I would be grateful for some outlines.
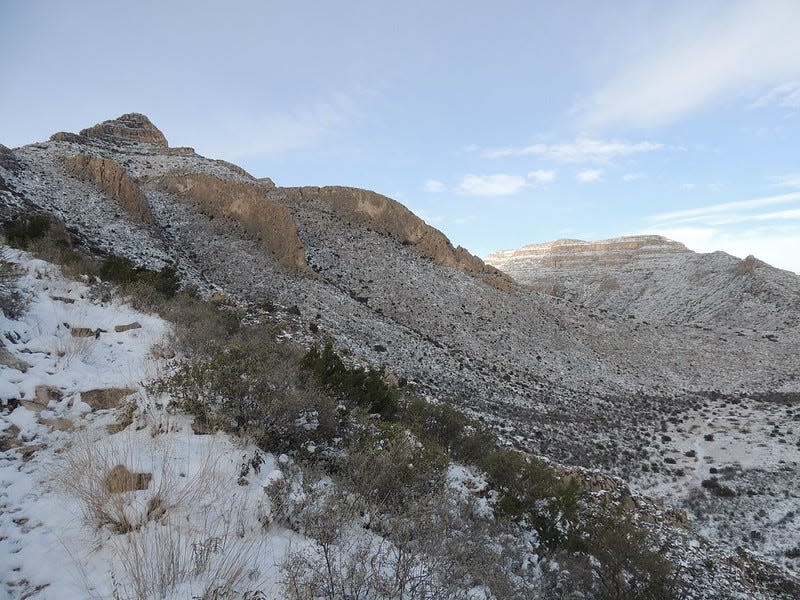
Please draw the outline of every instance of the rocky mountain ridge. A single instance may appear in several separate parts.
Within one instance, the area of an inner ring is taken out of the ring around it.
[[[788,327],[796,328],[800,319],[800,276],[770,266],[752,256],[741,260],[722,252],[698,254],[678,243],[659,236],[630,236],[601,241],[561,240],[493,253],[485,258],[487,262],[510,274],[519,282],[550,295],[600,309],[637,317],[648,321],[723,326],[733,323],[743,327],[781,329]]]
[[[387,367],[423,395],[450,401],[500,431],[511,443],[569,464],[603,468],[632,480],[647,466],[650,486],[676,479],[695,490],[708,467],[701,458],[680,468],[671,462],[672,440],[705,436],[703,429],[684,430],[682,423],[735,402],[744,403],[766,419],[794,418],[772,399],[792,405],[800,393],[800,370],[796,361],[800,342],[795,305],[782,303],[782,280],[757,263],[736,280],[737,259],[697,256],[697,274],[705,263],[709,290],[721,279],[764,287],[767,299],[778,293],[778,302],[725,303],[727,313],[717,309],[719,302],[702,300],[690,320],[668,307],[662,319],[649,302],[650,314],[618,308],[539,292],[473,256],[394,201],[373,192],[348,188],[281,188],[224,161],[203,158],[189,148],[169,148],[165,138],[143,115],[127,115],[75,134],[57,133],[49,141],[0,152],[0,218],[44,210],[63,222],[78,244],[97,251],[124,255],[136,263],[154,268],[175,264],[183,280],[207,292],[219,292],[254,311],[268,304],[297,308],[306,324],[314,323],[354,360]],[[153,223],[137,217],[111,178],[69,171],[68,164],[113,161],[144,197]],[[773,464],[758,465],[794,491],[798,465],[779,472]],[[686,258],[682,249],[666,244],[670,261]],[[785,440],[795,445],[794,431]]]

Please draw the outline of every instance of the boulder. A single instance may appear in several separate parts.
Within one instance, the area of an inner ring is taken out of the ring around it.
[[[136,389],[126,388],[105,388],[103,389],[94,389],[81,392],[81,400],[90,406],[92,411],[109,409],[118,407],[121,400],[127,396],[135,393]]]
[[[147,489],[152,478],[152,473],[141,473],[131,472],[128,468],[123,465],[116,465],[108,472],[103,481],[103,485],[109,493],[121,493]]]
[[[139,329],[143,326],[138,322],[132,322],[132,323],[120,325],[116,325],[113,330],[118,333],[124,332],[135,329]]]
[[[6,366],[19,371],[25,373],[31,365],[24,361],[16,357],[0,343],[0,365]]]

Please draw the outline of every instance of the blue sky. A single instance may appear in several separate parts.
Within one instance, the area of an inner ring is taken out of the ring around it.
[[[762,0],[755,2],[469,2],[353,2],[295,0],[283,2],[64,2],[1,0],[0,17],[0,143],[13,147],[44,139],[57,130],[73,131],[132,110],[147,114],[175,146],[190,145],[203,154],[237,162],[257,176],[270,176],[280,185],[348,185],[369,188],[395,198],[476,254],[559,238],[598,239],[636,233],[661,233],[700,251],[724,250],[741,257],[752,254],[777,266],[800,272],[800,2]]]

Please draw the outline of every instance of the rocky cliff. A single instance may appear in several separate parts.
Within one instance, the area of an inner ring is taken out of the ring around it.
[[[65,160],[65,167],[69,174],[80,179],[94,183],[101,192],[119,203],[122,208],[135,220],[147,225],[153,225],[153,217],[146,199],[136,183],[129,177],[122,166],[110,159],[88,156],[82,152]]]

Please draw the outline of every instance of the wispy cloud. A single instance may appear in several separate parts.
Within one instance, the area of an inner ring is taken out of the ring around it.
[[[748,200],[716,204],[703,207],[659,213],[646,217],[650,223],[670,223],[675,224],[693,222],[710,222],[714,220],[719,220],[725,216],[729,216],[735,214],[740,215],[745,211],[785,204],[800,202],[800,191],[786,194],[756,198]]]
[[[622,180],[625,182],[629,182],[634,181],[645,178],[645,173],[627,173],[622,176]]]
[[[445,191],[446,187],[444,183],[440,181],[432,179],[428,179],[425,183],[424,187],[425,191],[432,193],[440,193]]]
[[[800,20],[800,4],[795,0],[750,0],[737,3],[723,3],[700,24],[668,23],[674,33],[665,36],[655,51],[628,65],[617,66],[614,77],[588,97],[577,110],[585,127],[599,127],[616,124],[650,127],[674,121],[722,100],[741,95],[753,95],[768,86],[776,86],[800,77],[800,36],[797,31],[797,24]],[[794,91],[784,90],[790,94],[782,97],[788,102],[794,102]]]
[[[362,116],[360,104],[370,96],[368,92],[334,93],[325,101],[281,111],[246,114],[224,117],[220,121],[220,128],[206,145],[211,155],[220,155],[230,159],[252,156],[277,155],[291,151],[309,148],[319,144],[327,138],[358,121]]]
[[[499,174],[479,175],[469,174],[464,177],[456,189],[457,193],[464,195],[475,196],[501,196],[514,195],[523,189],[526,184],[526,180],[523,176],[504,174]]]
[[[577,173],[576,178],[579,182],[584,183],[591,183],[596,182],[601,180],[603,175],[603,170],[599,169],[586,169],[588,170],[583,170]]]
[[[800,189],[800,174],[788,174],[786,175],[780,176],[772,178],[774,186],[779,187],[783,187],[796,188]]]
[[[556,171],[552,170],[547,170],[539,169],[528,173],[528,180],[537,184],[543,185],[554,182],[556,179],[557,175]]]
[[[523,147],[509,147],[486,150],[483,154],[488,158],[494,159],[513,156],[535,156],[563,163],[584,163],[588,162],[605,163],[615,158],[659,150],[663,148],[663,144],[647,141],[643,141],[634,143],[614,140],[603,140],[585,137],[581,137],[571,142],[551,144],[539,143]]]
[[[776,267],[792,271],[800,274],[800,249],[797,242],[800,237],[800,224],[794,223],[760,226],[734,230],[725,228],[698,226],[670,227],[650,227],[638,233],[658,234],[683,243],[692,250],[699,252],[712,252],[721,250],[740,258],[752,255]]]
[[[686,191],[691,191],[695,189],[697,184],[689,182],[688,182],[681,184],[681,189],[685,190]]]
[[[800,83],[796,82],[789,82],[774,87],[765,94],[756,99],[750,106],[754,108],[763,108],[771,105],[775,105],[783,108],[796,109],[800,108]]]

